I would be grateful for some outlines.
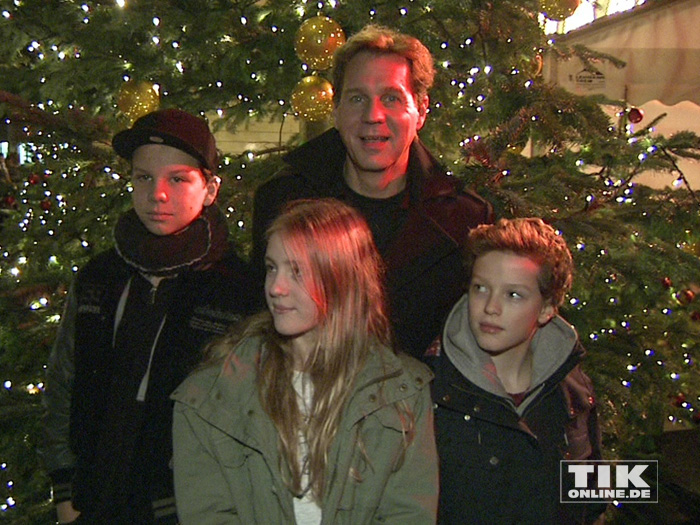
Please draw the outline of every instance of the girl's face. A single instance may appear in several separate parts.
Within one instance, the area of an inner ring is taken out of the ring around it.
[[[293,350],[304,360],[312,351],[317,340],[317,329],[319,322],[318,308],[305,286],[302,277],[302,271],[308,271],[300,267],[297,261],[289,259],[279,233],[273,233],[268,241],[265,259],[266,265],[265,293],[267,305],[273,317],[275,329],[282,335],[291,338]]]
[[[203,175],[196,159],[183,151],[167,145],[157,144],[147,144],[135,149],[132,159],[132,183],[133,189],[132,198],[135,210],[140,220],[150,232],[156,235],[169,235],[178,232],[186,227],[202,213],[203,208],[214,203],[218,190],[218,179],[212,177],[208,182]]]
[[[471,282],[469,289],[469,325],[480,347],[492,355],[499,355],[512,350],[517,353],[526,351],[537,328],[548,321],[554,313],[554,308],[543,300],[538,283],[540,265],[530,258],[503,251],[491,251],[477,258],[474,264]]]

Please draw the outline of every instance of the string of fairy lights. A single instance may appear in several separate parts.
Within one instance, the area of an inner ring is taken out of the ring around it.
[[[345,38],[342,28],[328,17],[318,16],[306,21],[300,28],[296,41],[296,51],[304,61],[302,68],[305,72],[316,72],[330,67],[329,58],[335,48],[343,43]],[[290,98],[294,113],[310,120],[326,117],[330,111],[330,100],[332,96],[332,86],[326,81],[317,82],[320,76],[312,74],[302,79]],[[23,232],[27,232],[31,223],[37,221],[47,227],[46,235],[53,236],[64,220],[60,216],[82,212],[74,206],[69,206],[67,196],[60,194],[53,194],[47,182],[43,181],[41,185],[46,188],[38,210],[29,206],[18,226]],[[118,95],[116,105],[132,122],[141,115],[158,108],[161,95],[159,85],[134,80],[128,75],[124,75],[124,83]],[[478,75],[490,73],[490,66],[483,68],[473,67],[465,79],[454,79],[452,83],[457,90],[456,98],[460,100],[465,94],[464,88],[475,82]],[[53,151],[46,153],[36,146],[30,148],[35,160],[40,163],[46,154],[56,159],[66,150],[74,147],[66,143],[53,145]],[[74,48],[68,51],[52,44],[50,50],[57,60],[81,59],[80,49]],[[550,2],[542,3],[556,8],[558,13],[572,14],[580,2]],[[35,40],[28,45],[27,50],[41,60],[49,59],[41,43]],[[29,204],[27,195],[29,188],[40,182],[34,179],[39,175],[32,175],[19,192],[20,202],[25,205]],[[21,267],[26,263],[26,256],[18,256],[17,264],[6,270],[12,278],[21,279]],[[633,203],[633,187],[628,187],[618,198],[619,202]],[[57,176],[64,178],[81,176],[81,167],[77,165]],[[478,113],[483,110],[484,96],[479,95],[470,103]],[[45,296],[31,302],[31,308],[37,309],[47,306],[48,300]],[[644,162],[646,157],[656,153],[656,148],[651,142],[646,153],[640,154],[639,162]],[[105,167],[105,174],[116,180],[123,177],[110,167]],[[86,3],[79,7],[85,12],[84,24],[90,23],[90,9]],[[240,169],[245,169],[246,163],[255,160],[255,155],[251,151],[240,165]],[[36,107],[49,111],[54,103],[50,99]],[[155,33],[151,39],[154,46],[163,44]],[[153,17],[152,22],[154,29],[160,25],[160,17]],[[244,94],[237,94],[238,99],[245,102],[252,100]],[[480,138],[475,136],[461,141],[460,146]],[[32,383],[26,386],[27,391],[37,392],[36,385]],[[12,18],[12,13],[6,10],[1,13],[4,18]],[[47,264],[59,264],[55,256],[51,256]],[[126,8],[127,1],[115,2],[119,8]],[[183,67],[181,62],[175,62],[174,67],[181,72]],[[287,101],[281,97],[278,102],[281,107],[287,105]],[[89,250],[90,242],[82,240],[84,248]],[[222,160],[227,165],[233,161],[229,156]],[[180,45],[176,40],[169,44],[175,49]],[[274,25],[270,30],[274,33],[282,30]],[[47,179],[54,174],[47,171],[42,176]],[[245,223],[239,220],[238,228],[246,228]],[[219,108],[214,111],[220,116],[225,112]],[[673,184],[678,185],[683,182],[680,176]],[[242,16],[240,23],[244,25],[249,22]],[[298,14],[303,17],[306,13],[301,7]],[[467,39],[462,45],[468,46],[472,43]],[[524,82],[527,88],[532,81],[528,80]],[[630,137],[630,141],[639,140],[639,137]],[[406,8],[402,8],[402,15],[407,14]],[[621,183],[609,181],[612,186]],[[595,199],[591,194],[587,199]],[[295,94],[299,100],[295,103]]]
[[[331,113],[333,86],[320,73],[330,67],[329,58],[336,47],[345,42],[345,35],[341,27],[329,17],[308,15],[326,7],[335,8],[336,2],[302,2],[297,11],[300,20],[304,20],[295,40],[295,50],[302,62],[301,69],[303,76],[289,97],[279,97],[276,103],[284,112],[284,116],[296,116],[309,121],[323,120]],[[76,188],[84,187],[83,168],[79,162],[58,172],[49,169],[32,175],[20,185],[17,195],[19,202],[26,211],[16,226],[22,233],[28,233],[39,225],[46,237],[55,237],[57,228],[71,220],[69,215],[83,213],[87,210],[73,204],[71,195],[52,191],[52,179],[56,177],[78,181]],[[158,108],[168,93],[159,83],[139,80],[132,73],[125,73],[121,87],[115,101],[115,107],[132,122],[140,116]],[[484,112],[485,94],[468,99],[467,88],[491,73],[491,67],[474,66],[461,78],[453,78],[454,97],[461,108],[470,107],[477,113]],[[28,145],[31,157],[39,164],[48,158],[58,162],[63,155],[79,155],[78,146],[65,142],[51,144],[51,133],[36,144]],[[75,47],[63,48],[55,44],[46,46],[39,40],[31,40],[26,49],[36,60],[82,60],[82,51]],[[657,356],[657,349],[650,347],[643,350],[643,359],[628,353],[627,375],[620,378],[620,386],[631,389],[640,370],[647,366],[666,367],[666,363]],[[0,278],[21,283],[29,261],[27,254],[14,254],[0,244]],[[608,179],[605,183],[620,205],[635,206],[634,185],[624,181]],[[648,146],[638,159],[641,164],[660,152],[651,137],[639,137],[634,134],[634,122],[628,111],[617,116],[625,119],[625,131],[631,141],[647,140]],[[694,290],[684,287],[676,287],[670,280],[663,285],[674,302],[685,311],[694,298]],[[615,335],[616,330],[631,330],[632,319],[624,319],[587,335],[590,343]],[[239,181],[248,165],[257,159],[253,151],[241,156],[224,155],[221,165],[229,167],[236,163],[239,171],[235,176]],[[5,391],[18,391],[33,395],[40,394],[45,386],[40,379],[15,386],[9,377],[1,383]],[[580,5],[581,1],[541,0],[550,12],[555,8],[557,16],[572,15]],[[697,402],[686,398],[686,394],[680,392],[671,402],[674,407],[687,410],[688,418],[698,422]],[[130,190],[127,179],[115,166],[103,166],[102,175],[122,185],[117,192],[126,195]],[[167,43],[157,32],[162,21],[161,17],[152,17],[151,45],[157,47],[167,45],[176,50],[181,44],[176,40]],[[541,64],[541,50],[534,50],[534,69],[525,73],[524,88],[530,88]],[[256,115],[255,95],[239,93],[235,97],[238,103],[249,105],[248,114]],[[30,309],[40,311],[50,306],[50,298],[45,295],[32,298],[28,304]],[[665,375],[672,381],[679,381],[686,371],[681,369],[668,371]],[[91,8],[86,2],[78,6],[84,13],[83,24],[90,24]],[[57,267],[66,263],[56,255],[50,255],[46,262],[47,267]],[[0,511],[7,511],[17,504],[11,494],[0,505]],[[587,301],[571,296],[568,304],[573,308],[584,308]],[[53,111],[54,101],[48,99],[36,107],[49,113]],[[692,355],[689,351],[683,353],[683,363],[689,369],[695,365]],[[206,116],[224,117],[228,109],[219,106]],[[176,60],[172,64],[173,70],[182,74],[187,67],[182,61]],[[265,72],[250,70],[252,81],[263,82]],[[695,252],[698,247],[679,240],[678,249]],[[79,240],[86,253],[92,248],[89,234]],[[476,135],[463,139],[459,146],[463,148],[470,143],[479,141],[480,137]],[[53,314],[46,317],[46,322],[54,325],[60,323],[60,315]],[[669,413],[668,422],[674,424],[683,422],[683,417]],[[213,80],[208,87],[222,90],[226,88],[222,81]],[[128,9],[128,0],[115,0],[118,9]],[[285,29],[274,25],[267,29],[273,34],[282,34]],[[4,10],[0,14],[5,19],[12,20],[12,10]],[[244,219],[237,219],[235,223],[242,230],[248,227]],[[585,251],[589,247],[583,242],[578,242],[575,249]],[[663,315],[674,315],[674,307],[663,308]],[[591,205],[596,199],[596,195],[586,195],[585,200]],[[401,7],[400,15],[407,16],[410,7]],[[0,456],[0,471],[9,468]],[[250,23],[243,15],[238,21],[242,26]],[[682,173],[673,184],[677,186],[683,183]],[[605,280],[606,285],[614,285],[614,276]],[[125,61],[125,71],[132,72],[132,65]],[[576,164],[582,169],[586,162],[581,158]],[[285,59],[279,58],[278,67],[285,67]],[[230,206],[227,210],[230,217],[237,211]],[[9,480],[6,488],[11,491],[15,483]],[[466,39],[460,45],[471,46],[471,39]],[[373,8],[369,13],[371,19],[379,8]],[[111,197],[106,191],[99,196],[104,199]],[[520,74],[521,70],[514,66],[512,74]],[[449,63],[441,63],[438,67],[449,68]],[[607,254],[602,249],[598,256],[604,258]],[[509,176],[508,169],[503,169],[502,176]],[[72,272],[78,272],[78,266],[72,265]],[[97,216],[97,222],[104,222],[105,218]],[[617,299],[612,295],[609,300],[614,303]],[[552,23],[543,19],[542,24]]]

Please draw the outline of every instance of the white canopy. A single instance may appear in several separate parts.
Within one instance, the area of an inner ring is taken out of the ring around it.
[[[599,73],[585,71],[579,60],[559,61],[548,60],[544,71],[545,79],[580,95],[603,94],[613,99],[626,100],[629,104],[639,106],[651,100],[657,100],[668,106],[674,105],[682,101],[690,101],[700,105],[700,0],[667,0],[648,2],[629,11],[605,17],[566,34],[555,36],[559,42],[567,44],[582,44],[591,49],[612,55],[626,62],[626,67],[619,69],[605,62],[596,63]]]

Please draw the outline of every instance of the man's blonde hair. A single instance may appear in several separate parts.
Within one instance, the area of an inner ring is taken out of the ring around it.
[[[405,58],[409,62],[411,77],[411,87],[416,100],[421,101],[433,85],[435,71],[431,53],[417,38],[380,25],[369,24],[348,39],[346,43],[335,51],[333,63],[333,74],[334,100],[337,106],[342,94],[343,85],[348,63],[359,53],[365,51],[380,54],[395,54]]]

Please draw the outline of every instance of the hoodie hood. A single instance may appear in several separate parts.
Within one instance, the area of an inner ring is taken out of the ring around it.
[[[443,347],[446,355],[463,376],[476,386],[492,394],[509,399],[509,396],[497,375],[495,366],[489,354],[480,348],[469,326],[468,317],[468,294],[465,294],[454,306],[447,319],[443,333]],[[548,379],[564,365],[574,352],[581,348],[577,343],[578,337],[574,327],[557,314],[550,322],[537,330],[531,342],[530,348],[533,355],[533,367],[530,391],[536,390]]]

